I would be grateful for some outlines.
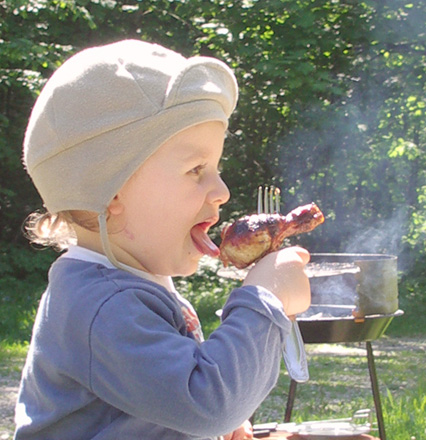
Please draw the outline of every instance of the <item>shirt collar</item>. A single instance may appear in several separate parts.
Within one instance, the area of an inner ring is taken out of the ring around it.
[[[70,258],[93,263],[100,264],[110,269],[117,269],[109,260],[105,255],[99,253],[77,245],[73,245],[68,248],[67,252],[63,254],[60,258]],[[171,292],[176,292],[172,278],[169,276],[151,274],[126,265],[124,265],[128,271],[137,276],[161,285]]]

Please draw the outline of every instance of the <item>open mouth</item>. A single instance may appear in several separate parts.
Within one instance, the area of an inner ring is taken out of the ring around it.
[[[197,249],[203,254],[213,257],[218,257],[220,253],[219,249],[216,245],[210,238],[207,233],[208,228],[211,224],[207,222],[203,222],[205,223],[200,223],[194,226],[191,230],[191,237]]]

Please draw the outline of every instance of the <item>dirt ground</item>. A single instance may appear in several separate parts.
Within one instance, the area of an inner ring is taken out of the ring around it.
[[[17,397],[20,378],[19,374],[13,372],[10,376],[0,377],[0,440],[7,440],[12,439],[13,435],[14,417],[14,408]]]
[[[18,373],[14,372],[9,375],[0,377],[0,440],[10,440],[13,438],[14,414],[14,407],[17,396],[20,378]],[[372,343],[373,349],[376,355],[380,355],[380,352],[384,352],[404,350],[408,350],[417,351],[422,353],[426,353],[426,340],[412,339],[401,339],[384,337]],[[307,351],[311,353],[315,352],[322,353],[332,352],[334,353],[349,354],[350,350],[354,355],[357,351],[361,355],[365,355],[365,350],[354,347],[352,348],[338,344],[316,344],[309,347]]]

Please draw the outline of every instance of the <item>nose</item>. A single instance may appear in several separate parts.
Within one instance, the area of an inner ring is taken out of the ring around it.
[[[227,186],[219,174],[215,178],[213,188],[209,193],[208,198],[209,203],[221,205],[226,203],[230,197],[230,192]]]

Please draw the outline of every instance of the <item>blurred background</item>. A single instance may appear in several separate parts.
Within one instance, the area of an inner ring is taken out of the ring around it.
[[[262,184],[273,184],[281,189],[283,213],[314,200],[326,216],[326,222],[312,233],[290,240],[307,247],[311,252],[387,253],[398,256],[400,304],[406,315],[390,330],[404,336],[424,333],[426,310],[426,82],[426,3],[422,0],[339,1],[335,0],[154,0],[132,1],[96,0],[1,0],[0,9],[0,339],[25,341],[29,339],[37,304],[45,286],[48,267],[57,256],[54,251],[33,249],[22,236],[22,225],[27,215],[43,206],[21,164],[21,148],[26,125],[32,106],[45,81],[64,60],[83,48],[127,38],[141,39],[161,44],[189,56],[198,54],[222,59],[235,71],[240,87],[240,99],[227,136],[222,175],[231,190],[232,199],[222,210],[222,220],[227,221],[256,210],[257,187]],[[208,320],[228,292],[230,286],[217,279],[212,268],[203,268],[194,277],[179,281],[182,288],[201,310],[201,319]],[[220,242],[220,224],[214,233],[215,241]]]

